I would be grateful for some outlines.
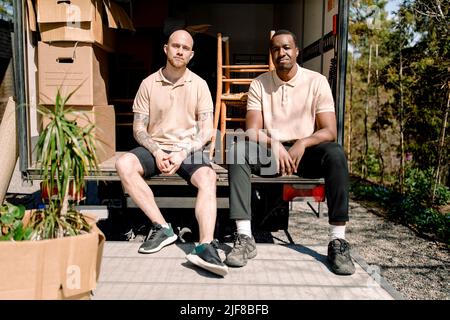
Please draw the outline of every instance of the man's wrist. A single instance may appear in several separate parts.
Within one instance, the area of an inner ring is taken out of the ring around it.
[[[303,146],[304,148],[308,147],[307,141],[306,139],[308,138],[301,138],[303,139],[298,139],[295,143],[295,144]]]
[[[159,148],[159,146],[155,148],[151,151],[151,152],[154,157],[156,157],[159,152],[163,150]]]
[[[184,152],[184,157],[186,158],[191,152],[191,148],[189,147],[183,147],[182,145],[181,149],[183,149],[180,151]]]

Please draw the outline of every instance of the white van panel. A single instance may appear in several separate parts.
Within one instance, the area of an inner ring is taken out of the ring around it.
[[[316,41],[322,37],[322,22],[323,2],[315,0],[305,0],[305,13],[306,13],[304,17],[305,21],[304,25],[305,25],[303,44],[303,47],[305,47]]]

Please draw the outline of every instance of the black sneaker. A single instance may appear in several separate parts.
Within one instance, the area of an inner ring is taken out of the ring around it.
[[[227,266],[223,264],[221,260],[217,251],[217,242],[213,240],[210,244],[204,243],[196,246],[191,253],[186,256],[186,259],[193,264],[199,267],[221,276],[225,276],[228,272]]]
[[[333,272],[338,275],[352,275],[355,271],[355,267],[352,261],[350,254],[350,244],[346,240],[342,239],[335,239],[329,242],[328,249],[328,254],[327,258],[331,265]]]
[[[256,257],[257,253],[255,239],[246,235],[236,233],[235,236],[233,249],[231,251],[227,256],[225,262],[228,266],[235,267],[241,267],[246,265],[248,260]]]
[[[174,232],[169,222],[169,228],[165,228],[158,224],[153,224],[153,225],[146,240],[140,247],[138,251],[140,253],[153,253],[157,252],[163,248],[163,247],[173,243],[177,240],[177,236]]]

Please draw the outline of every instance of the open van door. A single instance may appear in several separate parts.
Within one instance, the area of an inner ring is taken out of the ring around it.
[[[114,41],[108,41],[107,52],[100,55],[109,61],[100,66],[103,70],[96,70],[94,65],[98,43],[105,44],[105,37],[94,32],[86,36],[93,36],[96,44],[86,45],[81,38],[74,44],[79,49],[86,47],[86,61],[77,61],[79,67],[90,64],[86,70],[92,83],[97,83],[104,73],[108,75],[104,80],[107,94],[101,96],[104,106],[85,106],[97,109],[100,115],[105,115],[101,110],[108,110],[107,123],[115,128],[115,133],[105,137],[114,140],[113,156],[104,161],[98,174],[86,178],[101,181],[111,181],[107,195],[122,193],[120,182],[114,164],[118,156],[132,148],[135,143],[132,132],[132,104],[140,83],[143,79],[163,66],[165,58],[162,48],[169,34],[175,29],[184,28],[191,31],[195,40],[194,47],[195,55],[189,67],[207,81],[213,97],[216,90],[217,50],[217,36],[219,32],[230,41],[230,62],[234,64],[263,61],[268,62],[268,35],[270,30],[287,29],[297,34],[300,48],[298,63],[304,67],[321,73],[328,78],[335,100],[337,118],[338,142],[342,145],[344,135],[345,91],[349,0],[293,0],[287,1],[267,0],[231,1],[219,0],[201,1],[164,0],[158,1],[136,0],[79,0],[56,2],[68,5],[83,3],[87,6],[94,3],[112,4],[130,18],[132,32],[113,31]],[[42,122],[36,110],[42,89],[40,63],[39,48],[46,52],[45,57],[52,57],[52,50],[62,50],[67,42],[46,42],[40,27],[35,5],[45,0],[14,0],[14,29],[13,46],[20,170],[25,180],[40,180],[40,175],[35,163],[33,152]],[[294,182],[283,179],[275,181],[255,178],[254,183],[262,185],[260,194],[264,195],[266,190],[277,190],[266,194],[276,196],[276,201],[262,204],[265,210],[274,212],[282,228],[287,227],[288,204],[293,198],[320,203],[324,199],[323,178],[313,181],[297,178]],[[191,193],[182,190],[187,184],[178,177],[151,178],[152,188],[161,188],[159,204],[171,207],[191,206],[195,202]],[[220,167],[216,169],[218,179],[218,208],[228,208],[226,168]],[[71,42],[77,39],[76,34],[70,34]],[[97,15],[103,18],[109,15]]]

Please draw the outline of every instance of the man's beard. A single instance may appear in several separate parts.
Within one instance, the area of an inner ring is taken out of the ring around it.
[[[181,59],[169,58],[168,61],[172,67],[173,66],[175,68],[182,68],[186,66],[185,62]]]
[[[277,65],[276,69],[279,70],[284,71],[288,71],[292,69],[293,68],[293,64],[292,63],[284,64],[277,63]]]

